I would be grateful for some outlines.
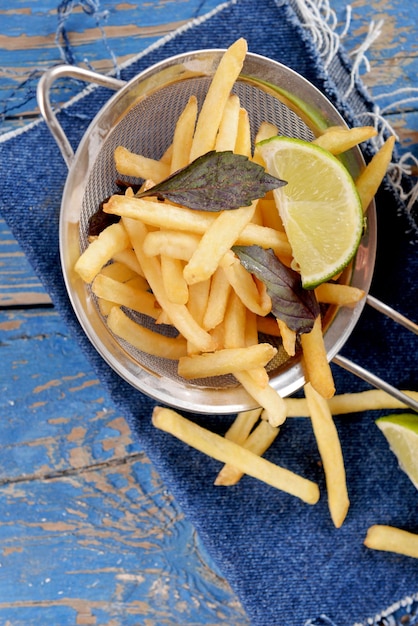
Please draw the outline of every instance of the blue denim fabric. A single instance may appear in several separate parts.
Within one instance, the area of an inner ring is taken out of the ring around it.
[[[338,626],[346,626],[365,621],[400,599],[418,592],[418,562],[413,559],[366,549],[362,544],[368,527],[375,523],[390,524],[418,532],[417,492],[401,470],[373,421],[377,413],[336,418],[345,458],[351,507],[343,528],[335,529],[330,521],[318,453],[308,419],[288,419],[277,442],[266,457],[319,482],[323,496],[314,508],[245,476],[237,487],[223,488],[212,486],[220,464],[184,447],[182,443],[151,427],[150,415],[154,402],[128,386],[100,358],[81,331],[69,304],[59,267],[58,224],[61,194],[67,172],[58,150],[43,122],[17,137],[0,145],[2,167],[1,211],[71,331],[168,486],[199,533],[205,545],[239,597],[255,626],[302,626],[309,620],[325,620]],[[283,1],[239,0],[204,22],[181,32],[122,71],[122,77],[129,78],[147,66],[173,54],[197,48],[225,47],[241,35],[248,40],[250,50],[274,58],[297,70],[327,94],[350,123],[356,112],[339,94],[338,82],[344,79],[347,63],[342,52],[336,63],[334,76],[325,71],[307,31],[302,29],[290,5]],[[411,318],[417,317],[417,256],[411,235],[414,225],[390,190],[383,185],[378,197],[378,258],[372,293]],[[342,353],[402,388],[417,389],[416,358],[416,338],[373,310],[366,310]],[[78,144],[90,120],[110,96],[108,91],[99,87],[61,113],[60,119],[74,146]],[[366,384],[334,366],[338,393],[365,389]],[[192,419],[222,434],[232,418],[191,415]],[[355,106],[369,108],[373,105],[358,85]]]

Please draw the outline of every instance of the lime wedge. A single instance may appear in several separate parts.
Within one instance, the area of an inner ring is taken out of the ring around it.
[[[331,278],[341,271],[350,261],[356,253],[361,238],[363,226],[363,216],[360,200],[352,177],[342,163],[331,153],[309,142],[297,139],[277,136],[258,143],[257,149],[265,163],[268,173],[286,181],[287,185],[274,191],[275,200],[291,246],[296,269],[300,272],[303,286],[309,290]]]
[[[376,420],[377,425],[387,440],[392,451],[397,457],[400,467],[408,476],[418,490],[418,414],[399,414],[382,417]]]

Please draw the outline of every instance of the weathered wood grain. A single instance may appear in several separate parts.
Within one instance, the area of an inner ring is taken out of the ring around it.
[[[52,307],[45,291],[3,221],[0,223],[0,406],[0,623],[15,626],[95,624],[112,626],[202,624],[247,626],[248,619],[225,581],[219,575],[195,533],[130,432],[128,426],[108,398]],[[418,101],[396,105],[406,92],[394,95],[394,90],[417,89],[418,57],[414,11],[416,3],[403,0],[353,0],[350,30],[343,42],[350,52],[363,43],[371,21],[384,19],[380,35],[367,52],[371,71],[361,67],[361,78],[384,111],[399,136],[401,150],[417,153]],[[219,0],[149,1],[145,3],[99,2],[96,14],[88,16],[76,1],[64,22],[76,63],[107,72],[184,22],[217,7]],[[56,41],[58,0],[22,0],[0,6],[0,134],[20,127],[38,114],[35,99],[36,84],[42,70],[65,59],[62,35]],[[74,83],[57,86],[53,96],[56,103],[64,102],[75,93]],[[346,1],[336,0],[330,2],[337,15],[339,33],[345,23]]]
[[[43,624],[108,624],[126,626],[147,622],[155,624],[207,623],[243,626],[247,623],[245,615],[226,583],[213,568],[198,538],[139,446],[132,438],[128,426],[111,403],[70,338],[58,315],[52,309],[6,310],[0,313],[0,352],[2,363],[0,380],[0,623],[27,626]]]
[[[2,218],[0,216],[0,307],[8,307],[32,305],[46,305],[50,303],[50,299],[39,280],[35,275],[22,250],[15,240],[12,234]]]

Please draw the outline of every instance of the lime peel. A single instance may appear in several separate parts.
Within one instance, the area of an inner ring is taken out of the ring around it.
[[[358,248],[363,230],[363,215],[360,199],[351,175],[339,159],[323,148],[307,141],[293,138],[277,136],[263,141],[257,144],[257,149],[265,163],[268,173],[286,181],[288,185],[273,191],[277,207],[284,225],[292,250],[296,266],[301,275],[303,288],[311,289],[333,277],[344,269],[353,258]]]
[[[387,440],[390,448],[397,458],[401,469],[405,472],[418,490],[418,415],[405,413],[385,416],[377,419],[375,423],[379,428]]]

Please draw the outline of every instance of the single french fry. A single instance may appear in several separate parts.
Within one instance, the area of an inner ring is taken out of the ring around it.
[[[373,525],[368,529],[364,543],[365,546],[371,549],[392,552],[414,558],[418,558],[418,534],[412,533],[392,526],[384,525]]]
[[[336,283],[324,283],[315,288],[315,294],[318,302],[333,304],[340,306],[352,306],[356,304],[365,297],[366,294],[364,290],[348,285]]]
[[[120,282],[125,282],[139,275],[135,271],[123,263],[119,261],[114,261],[116,262],[110,263],[101,269],[101,274],[109,277]],[[145,285],[145,279],[144,282]]]
[[[239,112],[238,125],[238,129],[234,151],[236,153],[244,156],[251,157],[251,132],[248,113],[246,109],[240,108]]]
[[[155,427],[174,436],[190,446],[222,463],[229,463],[233,464],[245,473],[274,487],[297,497],[309,504],[315,504],[319,498],[319,490],[317,484],[286,469],[278,466],[238,445],[237,444],[194,423],[169,408],[155,407],[152,416],[152,422]]]
[[[173,151],[173,144],[171,143],[166,149],[160,158],[160,162],[167,164],[170,168],[171,164]]]
[[[269,449],[279,432],[279,428],[274,428],[265,420],[261,420],[254,430],[241,445],[246,449],[260,456],[261,456]],[[231,464],[225,464],[215,479],[215,485],[230,486],[236,484],[245,473]]]
[[[213,223],[219,214],[202,211],[191,210],[164,202],[158,203],[158,211],[155,210],[155,203],[148,199],[134,198],[118,195],[113,195],[104,207],[104,211],[108,213],[139,220],[150,226],[155,226],[167,231],[184,231],[190,234],[203,235]],[[242,245],[256,244],[266,248],[272,248],[279,257],[286,256],[291,257],[291,249],[285,234],[250,222],[246,224],[240,233],[235,243]]]
[[[284,400],[270,384],[264,387],[257,384],[251,376],[249,372],[242,371],[233,373],[235,377],[254,400],[265,410],[269,423],[274,427],[280,426],[286,420],[286,405]]]
[[[255,345],[243,348],[229,348],[218,350],[215,352],[183,357],[179,360],[178,371],[179,375],[189,380],[199,378],[204,378],[210,376],[217,376],[234,373],[252,368],[263,367],[273,358],[277,351],[274,347],[267,343],[261,343]]]
[[[276,337],[282,336],[281,335],[277,321],[274,317],[269,315],[264,317],[257,316],[257,328],[259,333],[262,333]]]
[[[144,241],[143,248],[145,256],[155,256],[164,254],[173,258],[185,261],[189,261],[197,247],[200,240],[200,236],[192,233],[187,233],[183,231],[169,230],[157,230],[149,232]]]
[[[252,410],[244,411],[238,413],[235,419],[225,434],[224,437],[240,445],[242,445],[247,438],[260,417],[262,411],[261,407]]]
[[[373,157],[359,176],[355,182],[358,193],[359,194],[363,211],[366,211],[377,192],[387,172],[392,156],[394,145],[396,140],[394,136],[390,136],[379,150]]]
[[[172,149],[172,153],[170,167],[170,174],[188,165],[190,161],[190,153],[197,116],[198,110],[197,97],[191,96],[188,101],[176,124],[173,138]]]
[[[160,258],[162,279],[167,296],[171,302],[179,304],[187,304],[189,297],[189,291],[188,286],[183,276],[183,265],[181,261],[166,254],[162,254]]]
[[[223,55],[213,77],[198,117],[190,157],[191,162],[209,151],[214,149],[217,134],[222,117],[223,111],[230,94],[233,86],[241,71],[247,51],[247,43],[242,37],[233,43],[226,51]]]
[[[92,291],[98,297],[109,300],[155,319],[156,319],[160,311],[160,308],[154,295],[145,289],[126,283],[122,283],[110,277],[99,273],[94,280],[92,284]]]
[[[203,235],[196,250],[184,269],[184,277],[188,284],[191,284],[205,280],[211,277],[216,270],[222,258],[233,245],[244,228],[252,219],[256,206],[256,202],[253,202],[250,206],[221,212],[213,223]]]
[[[113,255],[113,261],[120,262],[125,265],[137,274],[143,276],[144,276],[142,269],[139,264],[138,260],[132,248],[128,248],[118,252]]]
[[[113,307],[110,311],[107,320],[108,327],[114,334],[126,341],[136,348],[151,355],[169,359],[176,360],[180,358],[186,354],[186,341],[180,336],[175,338],[162,335],[142,326],[131,319],[118,307]]]
[[[162,280],[160,263],[157,257],[146,257],[142,248],[144,240],[147,234],[147,229],[139,220],[122,218],[129,235],[132,244],[141,266],[152,291],[160,305],[167,315],[171,322],[186,339],[198,347],[200,351],[204,352],[216,349],[213,339],[194,319],[187,308],[187,306],[170,302],[166,294]]]
[[[278,130],[277,126],[269,122],[264,121],[260,125],[256,135],[255,142],[256,144],[262,141],[278,135]]]
[[[346,516],[350,505],[347,491],[345,467],[339,437],[327,401],[313,388],[311,384],[307,382],[304,389],[316,441],[321,458],[325,475],[328,498],[328,505],[331,517],[335,527],[340,528]]]
[[[278,128],[274,124],[267,122],[262,122],[257,132],[255,139],[255,148],[253,156],[253,161],[264,167],[265,167],[265,162],[257,148],[257,144],[262,141],[278,135]]]
[[[246,344],[246,322],[247,318],[245,306],[235,291],[231,291],[224,317],[224,346],[227,348],[235,348],[244,347]]]
[[[111,309],[115,306],[119,306],[118,304],[109,300],[107,300],[103,298],[97,298],[97,304],[100,312],[102,316],[106,317],[108,316]]]
[[[333,415],[339,415],[376,410],[403,409],[408,408],[406,404],[384,391],[376,389],[372,389],[361,392],[338,394],[328,400],[328,405]],[[305,398],[285,398],[288,417],[308,417],[309,413],[306,400]],[[418,400],[418,392],[406,390],[404,393],[413,399]]]
[[[313,143],[321,147],[335,155],[338,155],[371,138],[377,136],[377,130],[371,126],[354,127],[349,129],[342,126],[334,126],[328,128],[319,136],[313,140]]]
[[[216,151],[220,152],[223,151],[234,151],[237,137],[240,105],[239,99],[236,94],[231,94],[227,100],[225,106],[221,120],[215,146]]]
[[[210,287],[211,281],[208,279],[188,286],[189,294],[189,301],[187,305],[190,314],[198,325],[203,328],[203,321],[209,297]],[[197,354],[201,351],[198,345],[194,345],[190,340],[188,343],[188,355]],[[213,333],[211,336],[213,341],[216,341]],[[218,347],[215,343],[215,348],[219,348]]]
[[[160,182],[169,176],[170,172],[170,168],[166,163],[134,153],[122,146],[119,146],[115,149],[114,156],[116,168],[119,173],[124,175],[142,179],[151,179],[156,183]]]
[[[277,319],[277,324],[279,328],[281,337],[282,337],[283,346],[286,352],[290,356],[294,356],[296,352],[296,332],[289,328],[285,322],[281,319]]]
[[[74,269],[86,284],[91,282],[107,262],[111,260],[117,252],[125,249],[129,244],[129,239],[125,229],[122,223],[118,222],[111,225],[104,229],[89,245],[77,260]]]
[[[206,310],[203,319],[203,328],[210,330],[218,326],[224,319],[231,291],[231,287],[221,267],[218,267],[212,277]]]
[[[273,196],[272,192],[267,192],[264,198],[260,199],[258,204],[262,217],[262,225],[265,227],[270,228],[282,234],[284,242],[288,240],[284,229],[283,223],[278,210],[277,204]],[[289,246],[288,256],[291,257],[290,244]]]
[[[252,223],[248,223],[238,236],[236,243],[238,245],[258,245],[266,249],[271,248],[279,258],[291,258],[292,254],[289,242],[285,233],[274,228]]]
[[[254,345],[258,343],[258,334],[257,319],[257,315],[253,312],[247,309],[246,312],[245,337],[245,345],[248,346]]]
[[[250,273],[243,267],[238,258],[234,255],[232,251],[228,251],[220,261],[220,265],[223,269],[228,280],[234,290],[247,308],[258,315],[263,316],[267,315],[271,309],[271,304],[266,298],[260,299],[260,295],[258,291],[257,286]]]
[[[320,315],[318,316],[311,331],[301,335],[301,342],[303,354],[303,362],[307,381],[311,383],[315,390],[326,399],[331,398],[335,393],[335,386],[330,366],[328,362],[322,331]]]
[[[216,218],[217,213],[211,213],[204,211],[192,210],[165,202],[158,203],[158,210],[156,210],[155,204],[152,200],[143,198],[131,198],[120,195],[113,195],[104,206],[104,212],[138,220],[150,226],[154,226],[169,230],[179,230],[192,233],[203,234],[210,226]]]

